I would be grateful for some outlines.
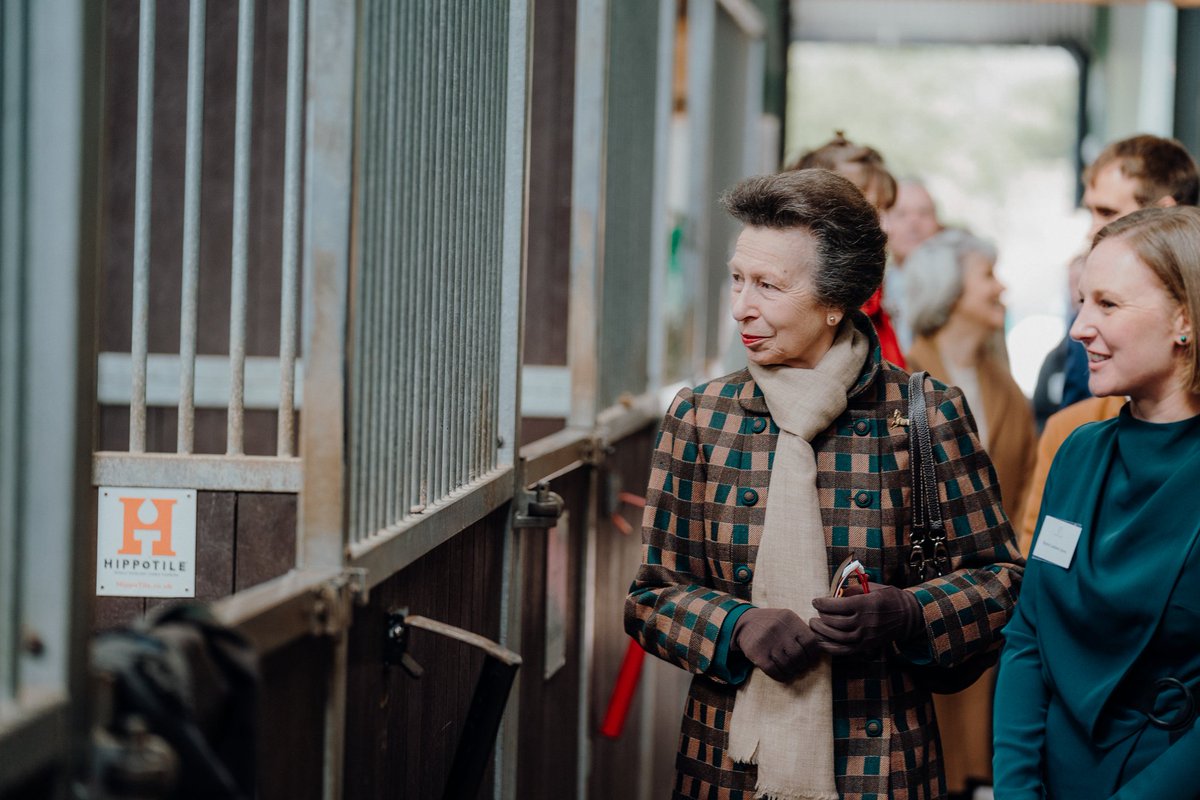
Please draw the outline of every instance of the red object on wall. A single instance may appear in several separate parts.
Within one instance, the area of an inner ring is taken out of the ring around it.
[[[646,652],[631,638],[620,668],[600,731],[601,734],[609,738],[616,738],[620,736],[636,690]]]

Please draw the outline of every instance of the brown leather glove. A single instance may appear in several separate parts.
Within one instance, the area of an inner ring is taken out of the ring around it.
[[[818,638],[818,648],[831,655],[844,656],[871,651],[893,642],[906,640],[924,627],[923,607],[913,594],[897,587],[886,584],[868,583],[868,593],[857,593],[839,598],[821,597],[814,599],[812,604],[820,615],[810,621],[811,630]]]
[[[767,608],[751,608],[744,612],[736,622],[732,637],[732,646],[741,651],[750,662],[776,681],[784,682],[804,671],[818,657],[817,638],[807,624],[794,612],[789,609]]]

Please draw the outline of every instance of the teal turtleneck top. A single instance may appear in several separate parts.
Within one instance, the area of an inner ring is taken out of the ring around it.
[[[1016,612],[1006,631],[995,704],[995,785],[997,798],[1087,798],[1200,797],[1200,728],[1171,732],[1150,725],[1142,709],[1148,689],[1160,678],[1173,677],[1193,687],[1200,698],[1200,417],[1158,425],[1133,418],[1127,405],[1117,419],[1083,426],[1064,443],[1049,475],[1036,535],[1040,537],[1047,516],[1078,524],[1082,530],[1069,568],[1031,557]],[[1177,690],[1159,696],[1159,715],[1171,718],[1181,704]]]

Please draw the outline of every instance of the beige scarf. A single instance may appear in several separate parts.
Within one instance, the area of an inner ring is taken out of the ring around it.
[[[772,417],[781,428],[770,479],[763,534],[758,549],[751,601],[759,607],[790,608],[807,621],[816,614],[811,605],[812,598],[827,593],[830,578],[824,529],[816,487],[816,460],[810,441],[828,427],[847,407],[847,392],[857,380],[868,353],[868,339],[846,319],[841,326],[829,351],[814,369],[749,366],[750,372],[763,392]],[[759,765],[755,796],[781,800],[839,800],[834,774],[831,660],[825,655],[815,665],[789,683],[776,682],[756,668],[738,691],[730,724],[729,753],[735,761]]]

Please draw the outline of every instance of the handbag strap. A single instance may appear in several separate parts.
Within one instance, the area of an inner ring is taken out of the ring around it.
[[[910,375],[908,398],[909,402],[909,423],[912,517],[910,536],[911,550],[909,560],[910,575],[920,581],[945,573],[950,563],[946,547],[944,522],[938,494],[925,387],[929,374],[923,370]]]

